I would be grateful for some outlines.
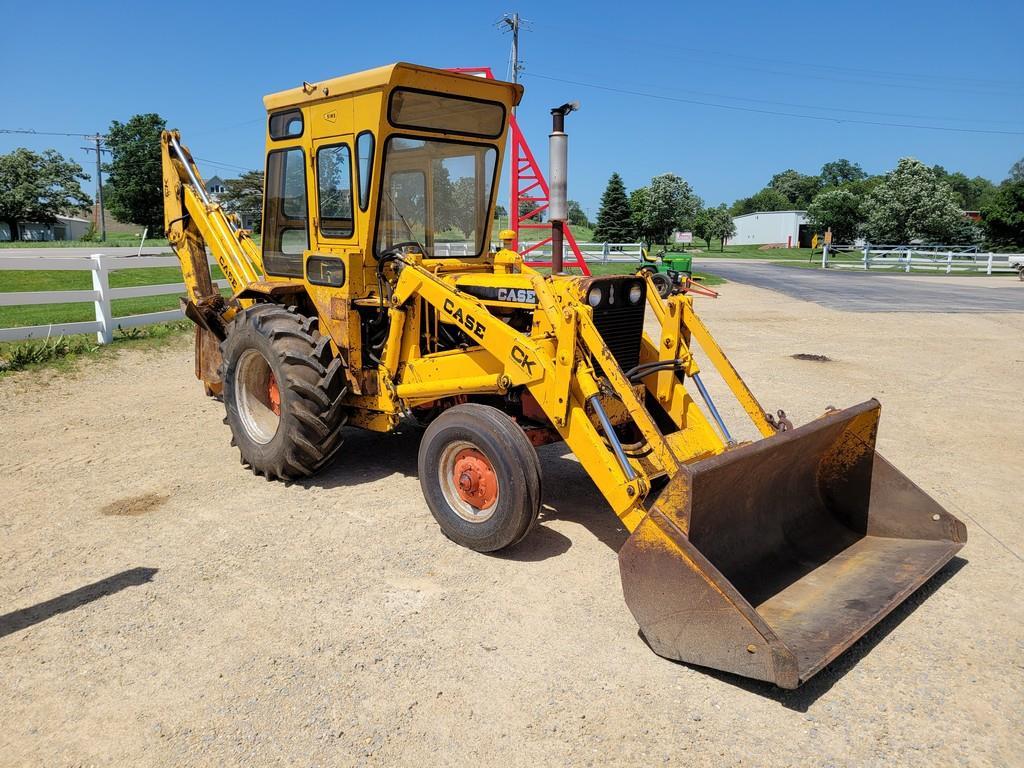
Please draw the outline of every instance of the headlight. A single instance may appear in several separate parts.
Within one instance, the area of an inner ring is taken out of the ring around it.
[[[631,304],[638,304],[642,298],[643,291],[640,284],[634,284],[629,290],[628,297]]]
[[[596,307],[600,304],[603,297],[603,293],[600,286],[594,286],[589,290],[587,300],[591,307]]]

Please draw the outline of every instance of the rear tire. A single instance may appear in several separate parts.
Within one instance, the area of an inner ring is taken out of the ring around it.
[[[346,392],[342,360],[333,356],[328,337],[319,335],[317,318],[300,315],[296,308],[269,304],[257,304],[238,313],[229,326],[226,340],[222,343],[225,420],[232,430],[232,444],[239,448],[242,462],[256,474],[272,479],[291,479],[311,476],[329,461],[342,443],[341,431],[348,417],[341,403]]]
[[[541,501],[541,477],[539,457],[520,426],[501,410],[485,405],[470,403],[451,407],[435,419],[426,430],[420,446],[418,462],[420,485],[427,504],[443,533],[457,544],[481,552],[493,552],[512,545],[524,538],[536,523]]]
[[[671,293],[673,286],[671,279],[666,274],[659,272],[652,274],[651,279],[658,293],[661,298],[667,298]]]

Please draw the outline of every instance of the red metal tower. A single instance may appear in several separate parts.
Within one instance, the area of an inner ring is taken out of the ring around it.
[[[547,230],[550,234],[550,225],[542,223],[538,219],[549,206],[549,186],[513,114],[510,118],[511,169],[510,210],[510,227],[515,233],[514,249],[518,250],[522,230]],[[564,227],[564,238],[572,253],[565,255],[564,267],[577,267],[586,276],[590,272],[567,221]],[[551,237],[549,233],[544,239],[530,244],[521,252],[526,262],[532,266],[551,267],[551,260],[539,260],[541,247],[551,244]],[[450,68],[451,71],[494,79],[493,71],[488,67],[473,68]]]

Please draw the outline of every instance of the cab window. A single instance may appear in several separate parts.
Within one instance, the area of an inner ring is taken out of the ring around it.
[[[375,141],[373,133],[364,130],[356,138],[356,150],[358,163],[359,193],[359,206],[361,211],[366,211],[369,203],[369,199]]]
[[[268,274],[301,277],[303,273],[302,264],[303,254],[308,248],[308,206],[307,202],[304,152],[297,148],[270,151],[267,157],[266,182],[266,193],[262,241],[264,265]]]
[[[320,147],[317,153],[317,178],[319,213],[319,227],[321,235],[327,238],[347,238],[352,236],[354,230],[353,217],[352,174],[351,152],[349,146],[345,144]]]

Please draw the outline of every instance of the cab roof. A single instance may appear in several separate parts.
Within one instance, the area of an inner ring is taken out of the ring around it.
[[[493,99],[515,106],[520,102],[523,91],[522,85],[403,62],[391,64],[314,83],[305,82],[302,86],[264,96],[263,101],[268,113],[289,107],[303,106],[341,96],[374,89],[404,85],[419,87],[433,83],[433,90]],[[437,77],[443,78],[443,85],[437,85]],[[470,81],[472,86],[466,87]]]

